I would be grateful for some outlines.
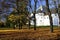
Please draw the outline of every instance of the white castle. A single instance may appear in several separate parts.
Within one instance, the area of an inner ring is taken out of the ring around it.
[[[39,12],[35,14],[36,20],[36,26],[50,26],[50,24],[49,15],[44,15],[44,13],[39,13]],[[53,24],[53,25],[58,26],[59,24],[59,18],[57,13],[55,14],[50,15],[52,16]],[[34,25],[33,19],[32,17],[31,24],[32,25]],[[42,7],[37,8],[43,10]],[[34,14],[31,14],[31,18],[33,15]]]

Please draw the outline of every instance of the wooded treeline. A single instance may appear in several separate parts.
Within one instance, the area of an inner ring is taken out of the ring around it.
[[[51,32],[53,32],[53,23],[52,23],[52,17],[51,16],[53,9],[55,9],[54,13],[58,13],[59,16],[59,20],[60,20],[60,0],[4,0],[0,2],[0,4],[1,6],[0,6],[0,27],[13,27],[15,29],[15,27],[17,27],[18,25],[19,29],[22,29],[22,27],[23,25],[26,25],[27,21],[29,23],[28,26],[30,30],[30,20],[31,20],[30,14],[33,13],[34,16],[34,30],[36,30],[36,18],[35,18],[36,11],[38,7],[37,6],[40,6],[40,3],[42,5],[43,2],[45,5],[44,5],[46,9],[48,11],[45,13],[48,14],[50,19]],[[54,6],[54,8],[50,8],[51,6]],[[12,11],[9,11],[8,9],[12,10]],[[45,1],[45,3],[43,1]],[[2,19],[3,21],[1,21]],[[9,8],[12,8],[12,9]],[[32,2],[32,1],[34,1]],[[60,21],[59,22],[60,23]],[[51,1],[51,2],[50,2]],[[4,19],[4,20],[3,20]],[[4,21],[4,22],[3,22]]]

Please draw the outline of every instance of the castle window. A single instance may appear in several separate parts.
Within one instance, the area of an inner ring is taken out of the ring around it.
[[[39,21],[42,22],[42,20]]]
[[[42,18],[42,17],[41,16],[41,18]]]
[[[48,20],[48,17],[47,18]]]
[[[46,17],[43,18],[46,19]]]

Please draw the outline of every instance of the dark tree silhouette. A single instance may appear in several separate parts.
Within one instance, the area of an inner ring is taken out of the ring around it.
[[[58,0],[58,10],[59,22],[59,26],[60,24],[60,0]]]
[[[34,14],[33,12],[34,18],[34,30],[36,30],[36,16],[35,18],[36,10],[37,4],[37,0],[34,0],[35,5],[34,6]]]
[[[51,32],[53,32],[53,25],[51,13],[49,7],[49,2],[50,1],[46,0],[46,4],[49,15],[50,21]]]
[[[30,10],[32,6],[31,5],[31,0],[29,0],[28,7],[29,5],[29,9],[27,10],[31,11]],[[28,18],[29,18],[28,20],[29,22],[29,29],[30,29],[30,11],[29,14]]]

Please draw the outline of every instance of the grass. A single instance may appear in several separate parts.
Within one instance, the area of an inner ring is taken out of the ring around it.
[[[41,28],[37,28],[37,30],[35,30],[32,28],[29,30],[28,28],[24,28],[19,30],[20,29],[7,28],[0,28],[0,39],[3,40],[58,40],[59,39],[60,40],[60,29],[57,28],[59,27],[54,27],[54,32],[52,34],[50,31],[50,27],[39,27]]]
[[[5,27],[6,28],[2,27],[4,28],[0,28],[0,30],[13,30],[13,27],[7,27],[9,28]],[[50,28],[50,26],[36,26],[36,28]],[[22,29],[29,29],[29,27],[27,26],[22,26]],[[30,29],[33,29],[34,27],[35,26],[30,26]],[[59,28],[57,26],[53,26],[53,28]],[[15,29],[19,29],[17,26]]]

